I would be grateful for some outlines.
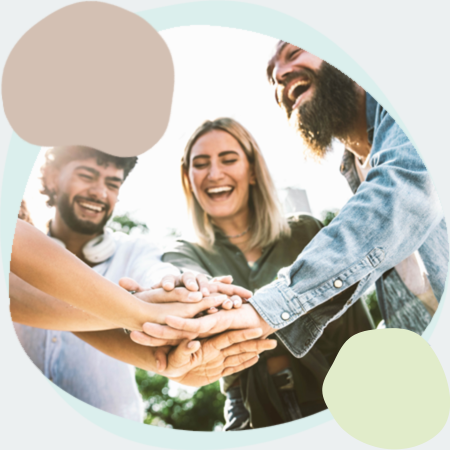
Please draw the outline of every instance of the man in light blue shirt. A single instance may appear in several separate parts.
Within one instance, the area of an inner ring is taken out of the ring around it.
[[[355,193],[331,224],[320,231],[297,259],[292,266],[281,270],[277,280],[258,291],[238,313],[231,311],[191,320],[168,317],[167,322],[171,328],[165,330],[151,323],[143,328],[154,337],[181,338],[188,333],[216,334],[228,328],[261,327],[267,336],[275,331],[294,356],[301,357],[310,350],[327,325],[338,318],[375,282],[384,322],[387,327],[399,327],[422,333],[429,322],[443,293],[448,264],[448,236],[442,209],[426,168],[407,136],[381,105],[352,80],[321,59],[289,43],[279,42],[267,69],[268,78],[274,87],[276,100],[284,110],[290,124],[296,128],[309,154],[320,161],[330,149],[335,138],[347,146],[340,169]]]
[[[48,149],[42,172],[43,194],[48,196],[48,206],[55,206],[55,214],[49,226],[49,234],[98,273],[116,284],[123,277],[131,277],[143,286],[151,286],[168,273],[179,274],[177,269],[160,261],[161,253],[155,245],[141,237],[131,237],[121,233],[108,232],[105,226],[113,212],[121,186],[136,163],[137,158],[118,158],[90,148],[74,146]],[[137,388],[133,367],[110,357],[92,347],[68,331],[47,330],[16,324],[15,328],[21,344],[33,363],[54,383],[73,396],[91,405],[116,415],[136,421],[143,421],[143,404]]]

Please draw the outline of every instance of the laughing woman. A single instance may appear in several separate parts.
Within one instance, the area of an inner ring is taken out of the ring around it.
[[[234,283],[254,292],[275,279],[279,270],[292,264],[323,225],[311,216],[298,214],[286,219],[281,212],[272,179],[256,142],[243,126],[228,117],[204,122],[194,133],[187,144],[182,161],[181,172],[184,191],[196,234],[196,243],[180,240],[162,259],[180,268],[212,276],[232,275]],[[360,300],[342,317],[329,325],[313,349],[304,358],[296,359],[280,341],[275,350],[267,352],[255,366],[239,374],[222,380],[222,390],[227,396],[225,411],[227,422],[225,430],[234,430],[265,427],[295,420],[326,409],[322,394],[322,383],[339,350],[347,339],[358,332],[373,329],[373,323],[364,304]]]

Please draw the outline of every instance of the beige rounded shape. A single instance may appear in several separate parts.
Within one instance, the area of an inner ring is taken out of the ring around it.
[[[290,314],[287,312],[283,312],[281,316],[282,319],[286,321],[287,320],[290,318]]]
[[[133,13],[109,4],[98,2],[82,2],[65,7],[48,16],[24,34],[13,49],[5,65],[2,84],[3,103],[6,115],[13,129],[21,138],[35,145],[46,146],[82,145],[92,147],[116,156],[136,156],[145,152],[158,142],[166,130],[170,115],[174,83],[174,69],[169,49],[157,31],[146,21]]]
[[[339,279],[338,279],[334,281],[334,287],[337,288],[341,288],[343,286],[343,282]]]

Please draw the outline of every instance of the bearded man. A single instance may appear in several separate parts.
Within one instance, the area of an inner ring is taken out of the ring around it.
[[[342,142],[346,147],[340,169],[355,194],[331,223],[316,235],[292,266],[281,270],[277,280],[261,289],[238,311],[222,311],[215,315],[194,319],[166,317],[167,327],[151,323],[143,325],[147,336],[141,336],[141,341],[151,345],[157,338],[178,339],[195,335],[207,336],[228,329],[259,327],[268,335],[275,332],[292,354],[299,358],[307,354],[327,326],[343,315],[369,287],[375,283],[384,326],[407,329],[421,334],[431,320],[443,293],[448,264],[448,237],[443,211],[427,170],[408,137],[388,113],[373,97],[340,71],[314,55],[294,45],[280,41],[267,67],[267,75],[275,90],[276,101],[284,110],[290,123],[297,129],[308,155],[320,161],[332,148],[333,139]]]
[[[160,262],[160,251],[155,245],[143,238],[133,238],[122,233],[114,233],[105,226],[112,214],[122,185],[137,162],[137,157],[121,158],[112,156],[91,148],[79,146],[53,147],[46,152],[46,160],[42,168],[42,193],[48,197],[47,205],[55,208],[55,214],[49,225],[48,234],[102,276],[116,283],[123,277],[131,277],[145,286],[151,286],[168,273],[179,274],[177,270],[169,265]],[[59,331],[14,324],[20,342],[33,362],[46,376],[62,389],[84,402],[108,412],[136,421],[142,421],[143,407],[134,377],[134,368],[95,349],[68,331]]]

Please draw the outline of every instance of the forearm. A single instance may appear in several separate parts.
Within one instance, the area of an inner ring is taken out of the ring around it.
[[[102,330],[115,328],[116,327],[112,324],[69,305],[35,288],[10,272],[9,279],[10,308],[12,319],[14,322],[39,328],[66,331],[85,331]]]
[[[144,370],[157,372],[156,364],[155,349],[151,347],[147,347],[134,343],[124,331],[120,329],[86,332],[74,332],[76,336],[103,353],[116,359]]]
[[[11,271],[18,276],[36,288],[75,307],[112,323],[117,327],[140,330],[143,323],[153,319],[153,306],[132,296],[123,289],[102,277],[69,252],[62,248],[38,230],[18,219],[11,260]]]
[[[374,151],[371,155],[372,168],[366,180],[329,226],[323,229],[311,242],[292,266],[281,271],[278,280],[259,291],[250,301],[266,321],[275,328],[280,329],[278,335],[297,357],[303,356],[328,324],[342,315],[382,274],[396,265],[422,246],[425,241],[442,220],[443,212],[426,168],[412,146],[406,139],[393,136],[389,147]]]

